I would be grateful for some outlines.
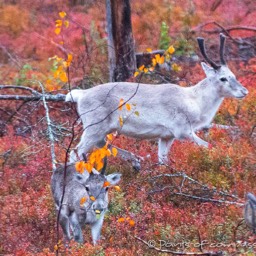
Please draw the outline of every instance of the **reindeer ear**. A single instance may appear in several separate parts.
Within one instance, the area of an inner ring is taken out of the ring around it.
[[[121,178],[122,174],[116,173],[112,173],[114,174],[110,174],[106,176],[107,181],[110,182],[111,185],[115,185],[118,184]]]
[[[209,66],[204,62],[201,62],[201,65],[207,77],[211,76],[215,74],[215,69]]]

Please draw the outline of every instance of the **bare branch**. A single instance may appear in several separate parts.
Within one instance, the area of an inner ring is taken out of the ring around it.
[[[47,127],[47,128],[49,135],[51,149],[52,165],[53,171],[57,170],[56,169],[56,158],[55,151],[54,138],[52,130],[52,123],[49,114],[49,109],[47,104],[46,99],[44,92],[44,88],[42,84],[39,81],[39,84],[42,90],[42,98],[45,110],[46,115]]]

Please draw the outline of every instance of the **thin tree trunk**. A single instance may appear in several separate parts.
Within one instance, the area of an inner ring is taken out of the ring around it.
[[[131,15],[130,0],[106,0],[107,25],[108,35],[108,48],[109,64],[110,80],[111,82],[118,81],[124,81],[132,76],[136,68],[136,62],[134,46],[134,41],[132,32]]]

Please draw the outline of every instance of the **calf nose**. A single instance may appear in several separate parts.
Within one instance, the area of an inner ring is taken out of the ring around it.
[[[92,207],[94,211],[101,211],[99,212],[103,211],[104,207],[103,203],[97,203],[99,202],[95,203],[94,203]]]

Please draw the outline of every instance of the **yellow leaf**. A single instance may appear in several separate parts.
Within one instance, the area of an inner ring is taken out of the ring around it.
[[[126,108],[129,112],[131,109],[131,105],[128,103],[126,103]]]
[[[59,11],[59,15],[62,19],[63,18],[66,16],[66,12],[62,11],[60,13]]]
[[[141,71],[146,67],[143,65],[139,67],[140,72]]]
[[[167,51],[169,54],[173,54],[175,52],[175,48],[171,45],[168,49]]]
[[[135,111],[134,114],[138,116],[139,116],[139,112],[137,111]]]
[[[151,48],[147,48],[146,51],[150,53],[152,52],[152,49]]]
[[[57,27],[59,28],[55,28],[55,30],[54,30],[56,35],[59,35],[61,31],[61,28]]]
[[[67,62],[71,62],[73,58],[72,54],[68,54]]]
[[[121,112],[123,105],[124,101],[125,100],[121,98],[119,102],[119,107],[118,108]]]
[[[65,20],[64,23],[65,27],[68,28],[69,26],[69,21]]]
[[[157,62],[157,61],[154,57],[152,60],[152,65],[155,66],[156,66]]]
[[[63,45],[65,43],[62,41],[60,41],[59,44]]]
[[[162,57],[160,58],[158,63],[161,64],[163,64],[165,60],[165,57],[164,56],[160,56]]]
[[[140,74],[139,73],[137,70],[134,74],[134,77],[136,77]]]
[[[59,76],[60,80],[63,82],[67,82],[68,80],[68,76],[67,78],[66,72],[61,72]]]
[[[150,67],[149,70],[149,71],[153,72],[155,68],[154,67]]]
[[[134,220],[130,220],[129,223],[131,227],[134,227],[135,225],[135,221]]]
[[[172,70],[176,72],[183,70],[182,69],[180,66],[175,63],[173,63],[172,66]]]
[[[122,116],[119,116],[119,121],[121,128],[123,125],[123,120]]]
[[[144,73],[147,73],[149,69],[148,68],[144,68],[143,72],[144,70]]]
[[[56,28],[57,27],[61,27],[62,25],[62,20],[56,20],[55,23]]]
[[[102,169],[104,164],[103,165],[102,159],[99,159],[96,163],[96,167],[95,167],[97,171],[100,171]]]
[[[87,201],[86,197],[82,197],[80,200],[80,204],[81,206]]]
[[[57,251],[59,247],[58,246],[56,243],[54,246],[54,251]]]
[[[105,181],[103,185],[103,187],[107,187],[110,186],[110,182],[109,181]]]
[[[112,150],[112,154],[115,158],[118,152],[118,150],[117,149],[113,147]]]
[[[114,186],[115,190],[119,192],[121,191],[121,188],[118,186]]]
[[[120,218],[119,218],[117,222],[119,222],[120,223],[125,221],[126,220],[122,217]]]
[[[90,198],[93,202],[94,201],[96,200],[94,196],[90,196]]]
[[[107,136],[107,140],[112,141],[113,139],[113,135],[112,134],[108,134]]]

